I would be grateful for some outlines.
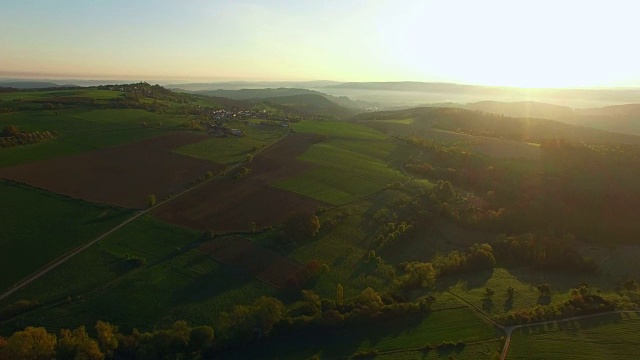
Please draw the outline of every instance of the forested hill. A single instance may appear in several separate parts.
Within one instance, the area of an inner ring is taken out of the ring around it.
[[[517,118],[500,115],[454,108],[441,108],[424,107],[403,110],[376,112],[356,115],[352,120],[384,120],[406,118],[414,118],[415,126],[427,126],[438,129],[484,136],[532,142],[541,142],[548,139],[564,139],[570,141],[597,144],[640,144],[640,136],[611,132],[587,127],[568,124],[554,120],[530,118]]]

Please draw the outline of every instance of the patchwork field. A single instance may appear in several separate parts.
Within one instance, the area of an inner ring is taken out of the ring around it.
[[[159,199],[184,189],[185,185],[209,171],[221,169],[221,165],[176,154],[169,151],[179,146],[207,139],[204,135],[186,132],[175,132],[158,137],[133,143],[91,152],[0,169],[0,177],[21,182],[58,193],[90,201],[132,208],[142,208],[148,206],[148,194],[154,194]]]
[[[427,315],[417,317],[382,320],[364,327],[351,327],[343,329],[333,329],[326,331],[319,329],[298,332],[290,335],[272,339],[269,343],[256,345],[244,350],[235,356],[231,353],[224,357],[232,359],[249,358],[265,358],[304,359],[316,355],[322,358],[332,359],[346,357],[358,351],[374,349],[380,352],[411,348],[423,347],[428,344],[437,345],[444,341],[458,342],[471,342],[487,340],[498,350],[497,341],[491,341],[501,336],[497,330],[474,315],[468,308],[435,311]],[[278,355],[286,348],[286,356]],[[461,346],[459,353],[465,348]]]
[[[111,109],[107,110],[85,109],[71,109],[56,111],[25,111],[9,113],[0,113],[0,128],[9,125],[13,125],[24,131],[56,131],[60,134],[54,139],[44,141],[33,144],[6,148],[0,148],[0,167],[21,164],[64,156],[87,152],[112,146],[146,139],[165,134],[178,126],[188,119],[184,116],[169,114],[158,114],[143,110],[129,109]],[[143,127],[141,123],[146,123],[148,127]]]
[[[243,303],[264,294],[270,294],[275,291],[273,287],[254,279],[233,267],[217,263],[208,255],[198,250],[200,234],[170,225],[145,216],[135,220],[97,244],[0,302],[0,315],[7,306],[21,300],[38,301],[39,305],[34,310],[8,321],[0,316],[0,332],[14,331],[24,326],[45,326],[50,329],[92,324],[99,319],[107,320],[129,329],[133,327],[150,329],[156,326],[164,326],[180,319],[195,324],[212,324],[216,322],[219,312],[230,309],[233,305]],[[141,266],[138,259],[144,259],[147,265]]]
[[[260,148],[276,141],[285,134],[288,128],[268,126],[250,126],[234,124],[232,126],[242,131],[245,135],[241,137],[231,137],[211,138],[204,141],[183,146],[174,150],[176,153],[225,164],[234,164],[239,162],[245,160],[248,155]]]
[[[249,174],[236,180],[231,176],[214,180],[168,203],[152,212],[154,217],[188,228],[200,230],[212,230],[216,232],[245,231],[249,230],[249,223],[253,222],[260,228],[281,223],[290,213],[300,211],[314,211],[322,203],[291,192],[271,187],[271,183],[296,175],[312,168],[314,165],[295,159],[311,145],[312,136],[299,134],[290,134],[282,140],[254,157],[252,161],[244,166],[252,170]]]
[[[232,266],[266,283],[274,286],[278,288],[283,288],[286,284],[289,275],[300,271],[304,266],[278,253],[260,246],[245,238],[237,236],[231,236],[212,240],[200,246],[199,249],[215,260],[221,263]]]
[[[548,360],[559,359],[628,359],[636,357],[629,351],[640,344],[640,333],[638,329],[640,325],[640,316],[636,313],[599,316],[577,321],[561,322],[543,326],[522,328],[514,331],[507,359],[543,359]]]
[[[0,278],[0,292],[39,269],[46,264],[70,250],[87,242],[123,221],[132,213],[128,210],[103,205],[93,204],[50,193],[24,185],[11,183],[0,180],[0,217],[5,220],[0,228],[0,263],[3,269]]]

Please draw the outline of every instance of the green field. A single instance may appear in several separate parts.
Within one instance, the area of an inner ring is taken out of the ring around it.
[[[461,360],[488,360],[495,359],[495,354],[499,353],[503,342],[497,338],[496,340],[466,345],[461,348],[430,350],[432,351],[416,350],[397,352],[383,353],[375,357],[376,360],[448,360],[452,359]]]
[[[378,140],[384,140],[387,136],[373,129],[355,124],[346,122],[324,121],[303,121],[292,125],[294,131],[302,133],[312,133],[332,137],[355,139]]]
[[[336,206],[341,206],[370,195],[386,187],[386,183],[367,178],[335,169],[321,167],[321,168],[311,170],[301,175],[274,183],[273,186],[298,193],[305,196]]]
[[[128,329],[134,327],[150,329],[156,326],[165,326],[177,320],[185,320],[195,324],[215,324],[220,311],[228,310],[236,304],[249,302],[261,295],[274,293],[274,289],[231,268],[217,263],[195,248],[199,243],[199,233],[169,225],[145,216],[135,220],[89,249],[76,256],[1,302],[0,309],[20,300],[36,300],[43,306],[19,317],[20,323],[42,326],[53,329],[91,324],[98,320],[107,320]],[[9,322],[0,327],[1,332],[16,331],[15,322]],[[144,258],[147,265],[141,266],[134,261],[138,258]]]
[[[36,100],[42,102],[46,102],[49,98],[53,102],[55,102],[55,98],[60,97],[84,97],[99,100],[107,100],[120,97],[125,93],[118,91],[103,90],[93,89],[80,89],[76,90],[57,90],[35,91],[24,91],[0,93],[0,101],[32,101]]]
[[[0,277],[0,289],[5,289],[34,272],[49,262],[72,249],[89,241],[123,221],[131,215],[131,211],[104,205],[94,204],[58,195],[26,186],[0,181],[0,196],[3,200],[0,204],[0,217],[7,220],[0,229],[0,246],[4,249],[0,253],[0,262],[3,266],[2,277]]]
[[[636,359],[637,347],[640,343],[640,316],[636,313],[631,314],[619,314],[599,316],[580,320],[556,323],[549,325],[522,328],[514,331],[507,359],[543,359],[548,360],[559,359]]]
[[[175,152],[184,155],[212,161],[223,164],[233,164],[245,160],[248,155],[251,154],[262,147],[274,142],[280,138],[287,132],[288,128],[267,126],[248,126],[237,124],[232,124],[232,126],[244,132],[246,136],[240,137],[234,137],[212,138],[209,140],[188,145],[176,149]]]
[[[171,114],[157,114],[142,110],[127,109],[94,110],[80,109],[60,110],[57,116],[44,111],[36,112],[30,111],[0,114],[0,128],[9,125],[14,125],[24,131],[57,131],[61,133],[57,138],[27,145],[4,148],[0,148],[0,167],[14,165],[90,151],[115,145],[132,142],[164,134],[168,131],[175,130],[188,118]],[[143,122],[147,123],[148,127],[141,126]]]
[[[357,351],[372,349],[383,351],[423,347],[428,344],[437,345],[444,341],[456,341],[470,342],[497,339],[501,335],[497,330],[477,317],[469,310],[465,308],[437,311],[425,315],[378,321],[366,326],[327,330],[317,329],[305,331],[273,339],[267,343],[255,345],[228,358],[261,358],[304,359],[317,354],[322,358],[338,358],[350,355]]]

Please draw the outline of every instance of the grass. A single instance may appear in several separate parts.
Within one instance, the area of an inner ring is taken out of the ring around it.
[[[197,249],[199,233],[170,225],[146,216],[135,220],[89,249],[81,253],[1,302],[0,308],[20,300],[37,300],[43,307],[19,317],[19,326],[12,321],[0,327],[0,333],[10,333],[27,324],[45,326],[49,329],[72,328],[82,325],[90,326],[98,320],[106,320],[118,325],[125,330],[133,328],[151,329],[157,326],[167,326],[177,320],[186,320],[193,324],[215,324],[220,311],[229,310],[233,305],[250,302],[261,295],[273,295],[276,290],[227,266],[217,263]],[[144,267],[129,259],[143,257],[148,261]]]
[[[0,148],[0,167],[9,166],[85,152],[153,137],[164,134],[168,131],[174,130],[188,118],[181,116],[166,114],[157,114],[142,110],[130,109],[95,110],[79,109],[61,110],[57,116],[43,111],[0,114],[0,128],[9,125],[14,125],[22,130],[31,131],[59,131],[60,135],[56,139],[48,140],[34,144],[4,148]],[[149,127],[142,127],[142,122],[146,122]],[[157,126],[162,121],[162,127]]]
[[[496,340],[466,345],[462,348],[430,350],[432,351],[416,350],[390,353],[386,354],[380,354],[374,358],[380,360],[448,360],[453,358],[459,360],[485,360],[494,359],[495,354],[500,352],[499,351],[503,341],[497,339]]]
[[[24,91],[0,93],[0,100],[5,101],[13,101],[17,100],[32,101],[36,100],[39,101],[45,101],[51,97],[53,103],[57,103],[55,100],[56,97],[84,97],[99,100],[108,100],[117,98],[122,96],[125,93],[118,91],[103,90],[93,89],[80,89],[76,90],[58,90],[36,91]]]
[[[402,349],[423,347],[428,344],[437,345],[444,341],[460,341],[467,342],[497,339],[499,335],[495,328],[479,319],[467,308],[431,312],[427,315],[404,317],[394,319],[377,321],[363,326],[322,330],[323,329],[303,330],[296,333],[275,338],[267,343],[259,344],[244,349],[234,354],[229,354],[228,358],[265,358],[302,359],[318,354],[322,358],[337,358],[351,355],[355,352],[370,349],[375,349],[382,352]]]
[[[265,146],[279,139],[287,130],[286,128],[276,127],[247,126],[234,124],[233,126],[244,132],[246,136],[240,137],[212,138],[209,140],[188,145],[176,149],[175,152],[181,154],[211,161],[223,164],[232,164],[237,163],[245,159],[248,155]]]
[[[73,199],[22,185],[0,181],[0,196],[3,200],[0,204],[0,218],[7,219],[0,229],[0,259],[3,269],[0,279],[0,289],[5,289],[24,278],[54,259],[74,248],[87,242],[123,221],[131,215],[131,211],[104,205],[95,204]]]
[[[298,193],[305,196],[336,206],[341,206],[362,198],[383,189],[387,184],[334,169],[322,167],[320,168],[311,170],[301,175],[272,184],[273,186]]]
[[[406,178],[401,172],[388,166],[386,162],[391,149],[383,150],[383,154],[378,154],[375,156],[370,152],[380,152],[375,147],[380,147],[384,149],[389,144],[382,142],[372,142],[355,145],[343,140],[330,140],[312,145],[299,159],[342,171],[351,173],[375,180],[382,181],[388,183],[405,180]],[[372,148],[368,150],[363,150],[363,148]]]
[[[321,135],[325,135],[334,138],[364,139],[369,140],[383,140],[387,136],[373,129],[353,123],[329,121],[303,121],[292,125],[294,131],[302,133],[313,133]]]
[[[577,321],[555,323],[550,325],[523,328],[514,331],[507,359],[543,359],[547,360],[560,359],[626,359],[635,358],[640,340],[640,333],[637,329],[640,325],[640,316],[636,314],[615,314],[589,318]]]

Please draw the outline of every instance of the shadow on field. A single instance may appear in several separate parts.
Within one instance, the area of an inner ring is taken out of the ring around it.
[[[201,302],[214,297],[219,296],[227,292],[236,288],[241,287],[253,279],[249,276],[229,266],[220,263],[217,269],[201,276],[195,277],[186,285],[173,292],[171,302],[177,304],[184,304],[194,302]]]
[[[471,274],[465,274],[445,276],[438,278],[437,283],[437,288],[442,290],[446,290],[458,284],[462,284],[462,287],[467,290],[475,289],[480,288],[485,288],[488,280],[492,278],[493,274],[493,269],[490,270],[478,272]]]

